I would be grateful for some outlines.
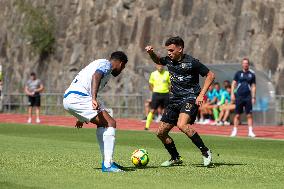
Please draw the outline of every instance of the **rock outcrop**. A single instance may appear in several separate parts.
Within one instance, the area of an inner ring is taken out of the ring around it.
[[[54,35],[55,39],[54,52],[43,60],[32,50],[30,42],[23,35],[22,30],[26,15],[17,8],[17,0],[0,0],[0,61],[3,66],[6,92],[21,91],[24,83],[31,71],[36,71],[44,82],[48,92],[62,92],[69,84],[75,74],[92,60],[109,56],[112,51],[123,50],[129,55],[129,61],[126,70],[117,80],[111,81],[108,87],[113,93],[120,92],[136,93],[142,91],[147,79],[145,74],[151,62],[144,50],[145,45],[152,44],[158,53],[165,54],[163,43],[167,37],[178,35],[185,39],[185,50],[206,64],[239,62],[244,57],[249,57],[256,68],[270,74],[280,93],[284,94],[283,80],[284,74],[284,1],[280,0],[216,0],[212,1],[206,0],[195,1],[191,0],[160,0],[156,1],[134,0],[63,0],[59,1],[51,0],[23,1],[28,5],[37,9],[41,8],[55,19],[55,28]]]

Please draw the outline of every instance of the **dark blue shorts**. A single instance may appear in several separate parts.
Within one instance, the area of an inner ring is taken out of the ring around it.
[[[250,97],[237,97],[236,95],[236,104],[235,113],[238,114],[242,114],[245,108],[245,113],[248,114],[252,113],[252,98]]]

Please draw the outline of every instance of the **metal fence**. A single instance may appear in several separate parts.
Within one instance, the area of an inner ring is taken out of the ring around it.
[[[105,106],[112,109],[114,117],[119,118],[142,118],[144,115],[144,103],[145,97],[141,94],[100,94],[99,97],[104,103]],[[270,103],[263,108],[263,107],[254,106],[254,121],[256,125],[284,125],[284,95],[276,95],[274,103]],[[28,105],[28,100],[27,96],[23,93],[14,93],[12,94],[4,94],[4,96],[0,97],[2,100],[2,107],[1,105],[1,99],[0,101],[0,110],[7,113],[26,113],[26,109]],[[42,114],[51,115],[68,115],[68,113],[64,110],[62,105],[63,97],[62,93],[43,93],[41,96],[41,110]],[[265,103],[259,103],[260,105]]]
[[[276,112],[277,124],[280,125],[284,125],[284,95],[276,95],[276,103],[277,101],[276,106]]]
[[[111,108],[113,112],[114,117],[118,117],[123,118],[123,117],[132,118],[143,118],[144,101],[143,96],[139,94],[112,94],[114,95],[106,94],[101,94],[97,97],[102,100],[106,108]],[[62,103],[63,99],[63,93],[41,93],[41,113],[48,115],[65,115],[69,114],[64,110]],[[14,93],[8,95],[4,94],[2,102],[2,106],[3,112],[12,113],[25,113],[28,105],[28,100],[27,96],[23,93]]]

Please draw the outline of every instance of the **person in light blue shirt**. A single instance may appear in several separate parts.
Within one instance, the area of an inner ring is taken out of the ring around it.
[[[231,86],[227,86],[225,90],[222,94],[221,101],[218,102],[219,108],[222,111],[220,111],[218,119],[216,121],[216,125],[220,126],[223,125],[230,125],[230,122],[228,120],[230,113],[231,112],[235,109],[235,105],[231,100]]]

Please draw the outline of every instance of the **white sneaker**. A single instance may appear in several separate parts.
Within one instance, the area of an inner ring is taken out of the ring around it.
[[[233,128],[232,132],[230,136],[230,137],[234,137],[237,136],[237,129],[235,128]]]
[[[32,121],[32,119],[30,118],[28,118],[27,123],[31,123]]]
[[[39,118],[37,118],[36,121],[36,123],[40,123],[41,122]]]
[[[203,155],[203,160],[204,166],[207,166],[211,163],[212,159],[212,154],[210,149],[201,155]]]
[[[205,125],[205,124],[209,124],[210,120],[209,119],[205,119],[205,120],[200,123],[200,124]]]
[[[218,121],[217,124],[217,126],[223,126],[225,124],[221,121]]]
[[[248,133],[248,136],[253,138],[257,136],[251,131]]]
[[[213,121],[209,123],[209,125],[216,126],[218,125],[218,122],[217,121]]]
[[[225,126],[229,126],[230,124],[230,122],[226,121],[224,123]]]

